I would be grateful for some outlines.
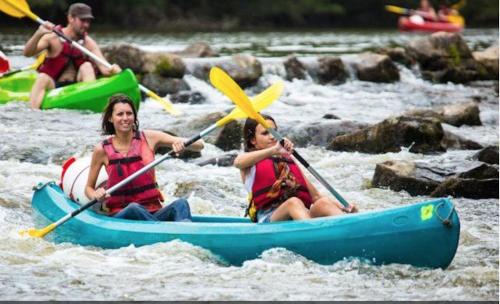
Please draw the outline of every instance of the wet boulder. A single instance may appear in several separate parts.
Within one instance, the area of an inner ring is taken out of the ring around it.
[[[237,121],[232,121],[221,128],[220,132],[217,136],[214,144],[218,147],[224,151],[237,150],[241,149],[242,139],[242,130],[243,126],[241,122]]]
[[[473,155],[473,159],[490,164],[499,164],[499,147],[497,146],[488,146],[480,151]]]
[[[340,120],[333,120],[329,121],[314,122],[312,123],[295,125],[290,127],[283,127],[283,134],[287,134],[288,138],[293,141],[296,146],[301,147],[305,147],[309,145],[321,146],[325,146],[338,136],[355,132],[369,126],[368,124],[354,121]]]
[[[326,149],[337,151],[348,151],[352,152],[356,151],[366,153],[378,153],[397,152],[401,151],[401,147],[410,147],[409,151],[415,153],[421,153],[444,152],[445,150],[441,143],[444,133],[441,123],[435,119],[414,117],[399,116],[401,117],[392,117],[372,126],[356,132],[336,137],[332,141]]]
[[[207,43],[203,42],[198,42],[191,44],[188,46],[183,50],[179,52],[174,53],[178,55],[185,58],[194,58],[213,57],[217,57],[218,55]]]
[[[473,102],[466,102],[468,103],[456,104],[448,105],[430,110],[425,109],[421,109],[410,111],[404,114],[407,116],[422,117],[428,117],[437,119],[443,123],[446,123],[458,127],[463,125],[467,125],[474,126],[482,125],[480,118],[480,113],[479,108],[477,104]]]
[[[429,195],[435,197],[451,196],[477,199],[486,198],[498,198],[498,166],[494,166],[483,164],[476,164],[464,171],[458,172],[457,168],[449,167],[448,168],[420,163],[415,162],[391,160],[377,165],[375,171],[372,181],[373,187],[388,188],[394,191],[405,191],[412,195]]]
[[[346,67],[341,59],[337,57],[329,56],[324,56],[319,58],[318,59],[318,68],[317,75],[318,79],[321,84],[340,84],[344,83],[347,79],[349,75],[347,71]]]
[[[290,81],[294,79],[305,79],[307,73],[306,69],[302,63],[294,56],[290,56],[285,60],[284,65],[286,73],[286,79]]]
[[[406,49],[411,56],[417,59],[424,78],[431,81],[445,83],[449,81],[457,83],[464,83],[479,79],[481,74],[481,67],[474,59],[470,50],[460,34],[452,33],[438,32],[426,37],[414,40],[407,45]]]
[[[155,73],[148,73],[143,76],[141,80],[142,84],[156,93],[160,96],[164,96],[168,94],[174,94],[183,91],[190,90],[189,86],[185,80],[180,78],[169,78],[159,75]]]
[[[102,52],[107,61],[111,63],[116,63],[123,69],[129,68],[135,73],[143,73],[143,69],[145,61],[146,52],[142,51],[137,47],[127,43],[121,43],[117,44],[113,44],[106,46],[102,48]]]
[[[207,114],[201,117],[187,121],[179,122],[176,126],[172,128],[171,132],[178,132],[184,134],[190,130],[194,132],[198,132],[207,128],[211,126],[216,122],[228,114],[220,111],[219,112],[215,112]],[[203,138],[206,143],[215,144],[216,138],[222,128],[218,128]]]
[[[170,100],[174,103],[180,103],[197,104],[201,104],[205,102],[206,98],[200,92],[184,91],[180,91],[170,96]]]
[[[399,81],[400,78],[399,71],[395,65],[392,61],[387,55],[382,55],[368,52],[366,53],[360,54],[358,59],[353,65],[358,79],[363,81],[378,82],[392,82]]]
[[[461,197],[474,199],[499,198],[499,178],[481,179],[472,179],[456,177],[452,177],[440,184],[430,195],[434,197],[444,197],[446,196]]]
[[[396,47],[392,48],[383,48],[377,51],[377,53],[382,55],[386,55],[394,62],[400,63],[409,68],[410,67],[416,63],[416,62],[415,58],[412,58],[404,48],[400,47]]]
[[[452,132],[445,130],[444,131],[444,135],[442,140],[441,143],[446,149],[463,150],[477,150],[482,148],[484,147],[480,144],[474,141],[465,138]]]
[[[481,78],[484,80],[498,80],[499,76],[499,47],[498,42],[490,47],[483,51],[474,52],[472,53],[474,58],[480,65],[480,66],[484,68],[483,74]]]
[[[152,73],[168,78],[183,78],[186,71],[186,66],[184,62],[180,56],[173,54],[169,53],[155,52],[147,53],[146,52],[143,70],[144,73]]]
[[[394,191],[405,191],[414,196],[421,195],[428,195],[434,191],[442,181],[444,181],[447,176],[453,174],[452,172],[442,171],[435,169],[425,165],[407,161],[400,161],[392,160],[377,164],[375,170],[372,180],[372,186],[380,188],[388,188]]]
[[[197,163],[200,166],[213,165],[221,167],[228,167],[233,166],[234,161],[238,154],[236,153],[229,153],[221,155],[215,158],[213,158]]]
[[[205,62],[193,66],[192,74],[196,77],[208,81],[210,69],[214,66],[218,66],[229,74],[240,86],[244,88],[252,86],[256,84],[263,73],[262,69],[262,65],[258,59],[249,55],[238,54],[233,56],[228,59],[223,59],[210,62]]]

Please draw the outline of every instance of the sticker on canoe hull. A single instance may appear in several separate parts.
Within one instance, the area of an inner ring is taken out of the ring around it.
[[[430,204],[431,205],[422,206],[421,209],[421,220],[424,221],[431,219],[433,217],[433,213],[434,205]]]

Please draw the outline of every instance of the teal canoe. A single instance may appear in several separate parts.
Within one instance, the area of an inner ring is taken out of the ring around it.
[[[265,250],[278,247],[285,248],[321,264],[332,264],[345,258],[358,258],[376,265],[393,263],[408,264],[419,267],[446,268],[452,261],[457,249],[461,224],[451,201],[447,197],[410,205],[381,211],[374,211],[301,221],[292,221],[258,224],[252,223],[246,218],[219,216],[193,216],[193,222],[158,222],[136,221],[111,218],[88,209],[68,221],[46,236],[57,242],[68,242],[105,248],[117,248],[131,245],[140,246],[178,239],[207,249],[227,263],[240,266],[246,260],[258,258]],[[42,227],[54,222],[77,209],[79,205],[65,196],[61,188],[54,183],[36,186],[32,201],[37,226]]]
[[[43,100],[41,107],[43,109],[51,109],[60,108],[65,109],[88,110],[95,112],[102,112],[107,104],[109,97],[114,94],[121,93],[128,95],[133,101],[138,110],[140,104],[141,96],[138,84],[134,74],[131,70],[127,69],[118,74],[110,77],[100,78],[92,82],[81,82],[48,91]],[[34,80],[32,77],[35,72],[21,72],[0,80],[0,104],[6,103],[12,101],[28,101],[30,89]]]

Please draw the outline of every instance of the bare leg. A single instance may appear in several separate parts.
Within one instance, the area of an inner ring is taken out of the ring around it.
[[[307,219],[311,218],[309,211],[305,206],[301,200],[295,197],[292,197],[280,205],[273,213],[270,219],[271,222],[277,221],[288,220],[296,220]]]
[[[42,73],[40,73],[37,78],[32,88],[30,95],[30,102],[31,108],[36,109],[40,109],[45,93],[47,89],[53,89],[55,88],[55,84],[51,77],[46,74]]]
[[[311,207],[310,211],[311,215],[312,218],[318,217],[331,216],[344,214],[343,210],[341,208],[338,203],[335,202],[335,201],[328,197],[322,197],[314,202],[314,203]]]
[[[96,80],[96,76],[95,71],[92,64],[89,62],[84,62],[80,67],[78,71],[77,78],[77,82],[88,82]]]

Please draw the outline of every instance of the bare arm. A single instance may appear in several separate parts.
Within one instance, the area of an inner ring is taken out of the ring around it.
[[[171,147],[176,152],[174,153],[179,153],[183,151],[187,147],[184,147],[184,142],[188,140],[185,138],[175,136],[168,134],[164,132],[152,130],[146,130],[144,131],[147,140],[151,148],[155,151],[158,147],[162,146],[166,146]],[[187,148],[188,150],[197,152],[201,151],[204,147],[203,141],[200,139],[188,147]]]
[[[103,148],[101,144],[98,144],[94,149],[91,162],[87,183],[85,190],[85,195],[90,199],[96,199],[100,200],[104,198],[105,194],[105,190],[103,188],[95,189],[96,184],[98,176],[102,166],[105,165],[105,160],[106,156]]]
[[[48,22],[43,25],[40,25],[38,29],[28,41],[25,46],[23,52],[23,56],[30,57],[35,55],[46,49],[48,49],[50,45],[49,41],[52,38],[50,34],[54,25]]]
[[[235,158],[234,163],[233,163],[235,167],[243,171],[251,167],[257,163],[258,162],[271,156],[276,154],[275,148],[274,146],[269,148],[255,151],[247,152],[240,154]]]
[[[285,138],[284,147],[279,143],[271,147],[264,149],[255,151],[247,152],[241,154],[236,157],[233,163],[234,166],[239,169],[242,170],[250,168],[258,162],[266,158],[270,157],[274,155],[286,154],[290,154],[293,150],[293,143]]]
[[[106,61],[106,60],[99,47],[97,44],[91,37],[87,36],[85,40],[85,47],[94,54],[98,57]],[[109,68],[97,62],[95,62],[100,72],[105,76],[109,76],[120,72],[122,70],[121,69],[118,65],[114,64]]]

